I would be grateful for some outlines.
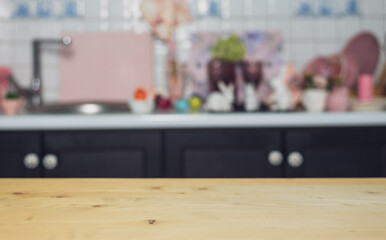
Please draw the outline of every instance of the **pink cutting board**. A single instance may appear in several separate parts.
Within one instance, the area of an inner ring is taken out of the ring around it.
[[[70,48],[64,49],[61,55],[60,68],[60,102],[87,101],[126,101],[131,94],[139,87],[148,88],[152,86],[153,78],[153,42],[150,34],[120,33],[67,33],[63,35],[72,37],[72,44]]]

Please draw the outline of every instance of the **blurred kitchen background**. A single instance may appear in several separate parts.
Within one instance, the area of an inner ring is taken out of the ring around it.
[[[192,33],[198,32],[269,31],[279,31],[283,36],[283,58],[285,62],[294,64],[298,70],[302,70],[307,62],[319,55],[327,55],[341,51],[347,41],[357,33],[363,30],[369,31],[377,37],[380,44],[383,44],[386,30],[386,2],[382,0],[259,0],[187,0],[192,17],[192,21],[178,26],[175,32],[175,37],[177,44],[177,57],[179,62],[189,62],[191,44],[190,37]],[[129,32],[142,33],[151,31],[149,25],[144,21],[139,7],[141,0],[0,0],[0,65],[11,67],[16,78],[25,86],[30,84],[32,73],[32,58],[31,41],[36,38],[59,38],[63,32]],[[42,77],[44,81],[44,98],[46,102],[58,101],[60,76],[59,67],[59,58],[56,51],[43,51],[42,66]],[[159,40],[154,40],[154,85],[157,90],[167,92],[167,77],[165,65],[167,59],[168,49],[165,43]],[[378,66],[376,76],[380,75],[384,55],[380,54],[381,62]]]

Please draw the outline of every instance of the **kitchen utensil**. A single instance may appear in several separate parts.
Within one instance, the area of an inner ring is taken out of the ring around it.
[[[150,34],[120,33],[65,33],[72,38],[73,45],[70,48],[64,49],[66,54],[61,54],[60,73],[60,101],[64,102],[89,101],[117,101],[126,102],[126,99],[133,94],[134,90],[139,87],[148,88],[152,87],[153,75],[153,42]]]

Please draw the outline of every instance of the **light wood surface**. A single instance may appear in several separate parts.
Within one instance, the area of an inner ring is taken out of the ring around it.
[[[195,180],[167,179],[48,179],[0,179],[0,240],[25,240],[98,239],[102,240],[119,239],[303,239],[311,240],[320,239],[386,239],[386,179],[243,179],[212,180],[204,179]]]

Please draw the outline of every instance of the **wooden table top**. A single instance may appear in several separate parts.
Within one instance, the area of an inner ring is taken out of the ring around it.
[[[386,179],[227,179],[223,180],[215,179],[135,179],[0,179],[0,240],[29,240],[96,239],[100,240],[121,239],[298,239],[314,240],[319,239],[386,239]]]

